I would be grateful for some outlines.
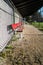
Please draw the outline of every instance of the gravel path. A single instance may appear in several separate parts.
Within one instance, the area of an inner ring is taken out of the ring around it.
[[[23,33],[26,34],[41,34],[42,32],[41,33],[38,29],[31,25],[24,25],[24,29]]]
[[[4,50],[6,62],[2,61],[6,64],[2,64],[3,65],[43,65],[43,33],[41,32],[36,28],[30,25],[24,25],[24,29],[22,33],[23,34],[23,38],[20,40],[14,41],[10,41],[10,44],[8,45],[11,45],[11,48],[7,49]],[[0,65],[1,65],[1,64],[0,64]]]

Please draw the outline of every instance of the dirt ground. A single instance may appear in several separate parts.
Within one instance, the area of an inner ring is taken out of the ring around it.
[[[41,32],[36,28],[30,25],[24,25],[24,29],[22,33],[23,37],[21,40],[11,41],[10,42],[11,47],[12,46],[9,51],[9,49],[5,49],[4,51],[5,55],[5,59],[3,59],[7,61],[4,62],[3,60],[4,64],[2,65],[43,65],[43,33]],[[1,65],[1,64],[0,63],[0,65]]]

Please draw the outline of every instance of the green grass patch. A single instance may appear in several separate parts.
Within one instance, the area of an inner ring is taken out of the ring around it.
[[[16,41],[18,38],[17,39],[16,35],[13,36],[11,41]]]
[[[0,57],[5,58],[5,53],[4,52],[0,52]]]
[[[13,49],[14,47],[10,45],[9,45],[4,48],[8,49]]]
[[[43,31],[43,22],[32,22],[32,25],[39,29],[39,30]]]

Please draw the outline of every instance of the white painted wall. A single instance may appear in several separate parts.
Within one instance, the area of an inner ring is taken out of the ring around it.
[[[8,34],[7,27],[9,25],[13,23],[13,16],[12,15],[13,15],[13,11],[12,8],[9,7],[7,3],[4,2],[3,0],[0,0],[0,8],[2,8],[0,9],[0,53],[6,45],[8,42],[11,39],[12,35],[14,33]],[[3,11],[4,9],[6,12]],[[7,14],[6,12],[8,12]],[[1,9],[2,9],[2,10]],[[9,13],[9,14],[8,14]]]
[[[5,0],[0,0],[0,53],[2,51],[7,44],[8,42],[11,38],[13,34],[13,32],[9,34],[7,28],[7,26],[14,23],[13,20],[13,12],[15,15],[15,23],[18,23],[20,20],[20,16],[22,19],[22,17],[19,12],[18,12],[16,8],[15,9],[14,13],[12,9],[6,2],[3,1]]]
[[[19,21],[19,16],[15,11],[15,23],[18,23]]]

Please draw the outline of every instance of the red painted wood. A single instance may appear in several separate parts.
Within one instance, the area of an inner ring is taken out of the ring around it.
[[[18,29],[17,32],[19,32],[23,31],[23,23],[21,22],[17,23],[11,25],[13,30]]]

